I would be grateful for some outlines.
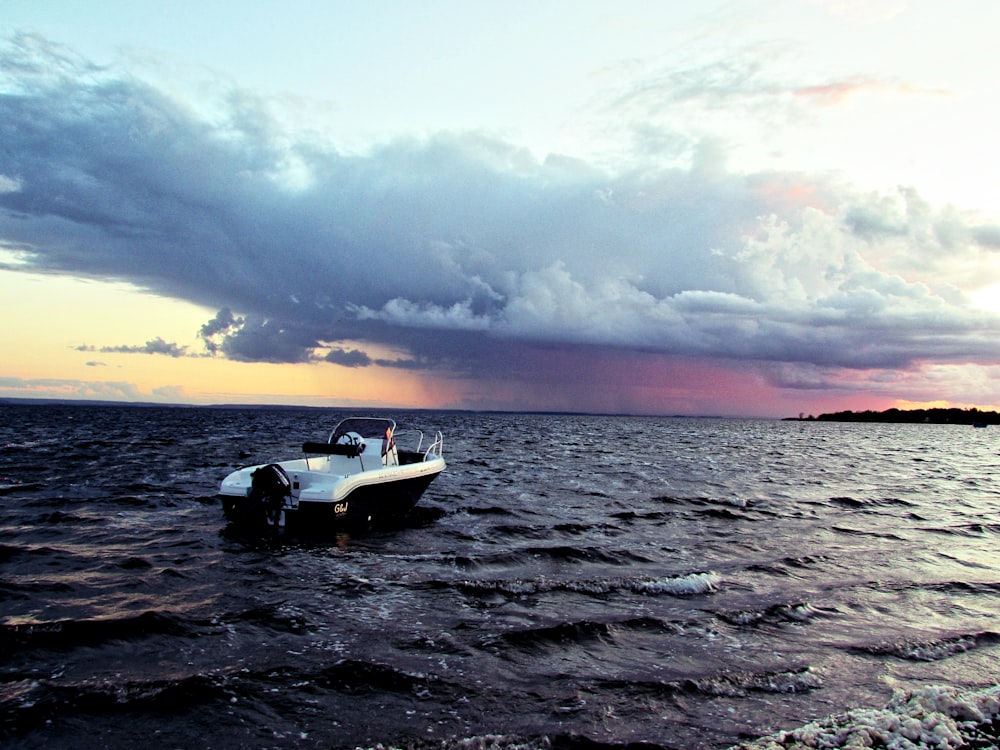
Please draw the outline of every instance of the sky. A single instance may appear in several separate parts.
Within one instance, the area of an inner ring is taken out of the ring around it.
[[[204,404],[293,404],[366,408],[443,408],[778,417],[834,411],[937,406],[1000,409],[1000,154],[995,135],[1000,99],[994,52],[1000,5],[992,0],[649,0],[258,2],[0,0],[0,396]]]

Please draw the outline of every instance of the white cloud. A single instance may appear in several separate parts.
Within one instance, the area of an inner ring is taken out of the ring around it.
[[[9,177],[3,174],[0,174],[0,194],[17,192],[21,190],[22,184],[19,179]]]
[[[457,302],[446,308],[432,303],[417,303],[397,297],[390,300],[379,310],[373,310],[365,306],[356,306],[352,308],[359,320],[380,320],[393,325],[446,330],[479,331],[487,330],[490,326],[489,319],[472,313],[470,301]]]

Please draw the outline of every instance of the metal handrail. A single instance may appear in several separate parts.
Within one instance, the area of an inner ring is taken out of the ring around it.
[[[424,454],[424,460],[426,461],[429,455],[433,453],[435,455],[439,457],[443,457],[443,435],[441,431],[438,431],[434,440]]]

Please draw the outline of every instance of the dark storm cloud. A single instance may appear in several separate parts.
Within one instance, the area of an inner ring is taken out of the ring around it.
[[[247,318],[238,328],[224,338],[219,351],[230,359],[238,361],[283,363],[308,362],[313,360],[312,352],[320,344],[309,332],[310,325],[296,326],[292,323],[282,323],[274,319]]]
[[[371,365],[373,361],[371,357],[365,352],[357,349],[346,350],[341,348],[334,348],[327,353],[324,358],[327,362],[349,367],[365,367]]]
[[[911,191],[895,196],[859,196],[827,182],[792,174],[729,175],[719,145],[704,141],[692,167],[610,175],[573,160],[553,157],[540,162],[520,148],[474,135],[443,134],[423,140],[391,142],[364,155],[345,155],[328,146],[287,136],[269,115],[267,104],[240,90],[226,96],[225,117],[209,122],[150,85],[82,61],[34,37],[12,39],[0,56],[0,241],[30,270],[128,280],[160,295],[182,298],[220,310],[199,332],[209,352],[242,361],[305,362],[320,359],[347,365],[441,368],[471,374],[514,370],[532,347],[612,347],[654,352],[857,368],[900,367],[919,359],[996,360],[997,323],[968,308],[943,271],[926,280],[902,271],[944,260],[954,269],[999,246],[1000,228],[978,225],[960,212],[936,211]],[[756,97],[764,95],[753,70],[731,70],[706,93],[713,98],[752,83]],[[381,343],[406,353],[397,360],[378,360],[343,341]],[[683,100],[696,96],[698,77],[667,81]],[[158,353],[179,356],[184,348],[161,341]],[[124,351],[157,350],[156,340]]]
[[[199,333],[207,350],[212,354],[217,354],[220,350],[219,338],[223,339],[230,334],[239,331],[245,323],[245,319],[234,316],[229,307],[223,307],[213,318],[201,326]]]

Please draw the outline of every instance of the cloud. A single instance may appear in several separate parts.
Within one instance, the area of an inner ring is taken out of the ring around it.
[[[1000,226],[994,225],[989,226],[974,226],[969,229],[973,241],[983,247],[993,251],[1000,250]]]
[[[293,318],[278,320],[256,316],[248,316],[242,324],[225,337],[218,350],[229,359],[245,362],[300,363],[310,362],[314,359],[313,352],[321,344],[310,331],[314,327],[307,321],[298,322]]]
[[[120,381],[83,381],[71,379],[0,377],[0,389],[6,397],[45,398],[60,398],[135,401],[147,399],[134,384]]]
[[[21,184],[20,180],[8,177],[6,175],[0,174],[0,194],[5,193],[17,193],[21,188]]]
[[[25,270],[129,280],[159,295],[177,297],[219,310],[198,332],[209,353],[240,361],[309,362],[438,370],[470,377],[540,378],[553,350],[595,360],[598,351],[627,351],[805,368],[781,382],[809,388],[817,372],[909,367],[919,362],[997,362],[1000,321],[967,305],[959,288],[983,268],[983,254],[1000,248],[1000,229],[955,209],[934,209],[909,187],[894,195],[859,194],[830,178],[791,173],[728,173],[723,142],[707,139],[695,148],[693,166],[608,172],[568,158],[537,159],[517,146],[477,134],[440,133],[422,140],[400,140],[354,155],[280,132],[265,102],[244,91],[229,95],[225,117],[210,122],[149,84],[56,52],[38,40],[20,37],[0,53],[4,147],[0,151],[0,241],[20,249]],[[658,80],[675,101],[716,100],[740,90],[762,103],[771,96],[753,68],[729,67]],[[155,338],[140,346],[104,347],[101,351],[185,356],[186,348]],[[379,359],[348,340],[401,351],[398,360]],[[633,91],[629,103],[649,93]]]
[[[136,346],[130,345],[108,346],[101,347],[99,351],[106,353],[149,354],[160,354],[176,358],[186,356],[186,348],[175,343],[166,341],[158,337],[148,341],[143,345]]]
[[[187,347],[179,345],[173,342],[168,342],[157,336],[142,345],[118,345],[97,347],[93,345],[82,344],[73,348],[78,351],[85,352],[118,353],[125,354],[160,354],[176,358],[193,355],[188,354]],[[92,366],[104,365],[103,362],[91,361],[86,364]]]
[[[829,83],[802,86],[791,90],[793,96],[824,106],[832,106],[842,104],[851,97],[862,94],[897,94],[901,96],[948,96],[949,92],[943,89],[926,89],[895,82],[858,78],[859,79],[840,80]]]
[[[167,403],[178,403],[183,402],[185,395],[184,388],[175,386],[163,386],[152,389],[152,395],[156,400]]]
[[[215,317],[201,326],[199,334],[208,351],[213,354],[218,353],[220,349],[219,338],[240,330],[245,323],[245,319],[234,316],[229,307],[223,307]]]
[[[328,362],[348,367],[366,367],[372,364],[373,360],[366,352],[356,349],[347,350],[339,348],[333,348],[325,355],[324,359]]]
[[[169,357],[188,357],[187,348],[171,341],[165,341],[157,335],[156,339],[151,339],[144,344],[139,345],[125,344],[120,344],[116,346],[105,346],[97,347],[90,344],[84,344],[74,347],[78,352],[101,352],[105,354],[164,354]],[[89,366],[103,365],[103,362],[87,362]]]

